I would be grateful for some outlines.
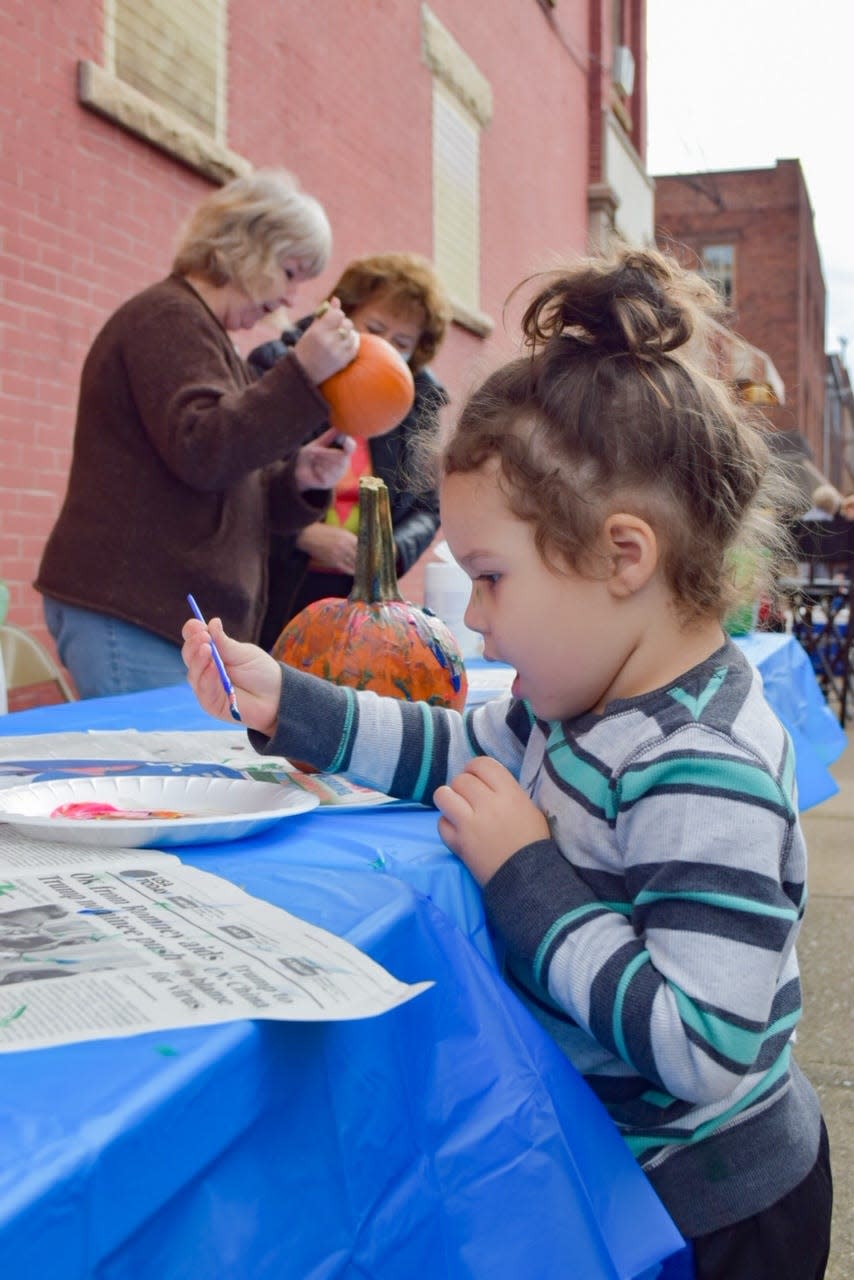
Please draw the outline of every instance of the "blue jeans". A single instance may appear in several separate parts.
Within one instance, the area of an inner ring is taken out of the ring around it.
[[[184,683],[187,670],[182,660],[180,647],[144,629],[104,614],[61,603],[45,595],[43,606],[47,626],[55,642],[61,661],[71,674],[81,698],[121,694]]]

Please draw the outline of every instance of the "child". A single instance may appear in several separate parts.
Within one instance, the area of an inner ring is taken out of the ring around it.
[[[482,885],[491,921],[507,944],[507,979],[603,1101],[683,1234],[692,1241],[700,1280],[813,1280],[823,1275],[829,1246],[831,1186],[827,1139],[816,1096],[790,1056],[802,1000],[794,946],[805,903],[805,851],[794,798],[792,744],[763,699],[760,680],[720,626],[733,601],[732,562],[766,564],[780,537],[768,513],[780,499],[768,448],[731,393],[691,365],[686,348],[701,338],[712,292],[654,252],[624,250],[611,261],[584,261],[541,291],[523,318],[530,353],[497,370],[470,399],[442,458],[441,507],[444,536],[474,583],[465,622],[483,635],[485,655],[517,669],[511,694],[464,715],[328,685],[194,620],[184,624],[184,654],[192,686],[205,709],[227,720],[230,711],[210,655],[211,636],[221,650],[257,748],[353,773],[398,796],[435,802],[440,835]]]

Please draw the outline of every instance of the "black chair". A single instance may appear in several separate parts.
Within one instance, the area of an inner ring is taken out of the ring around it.
[[[803,519],[793,525],[792,531],[800,562],[798,576],[780,578],[778,588],[787,600],[791,611],[791,630],[809,655],[819,683],[828,701],[833,700],[838,707],[840,726],[845,726],[849,701],[854,705],[854,656],[851,621],[854,616],[854,522],[839,516],[825,519]]]

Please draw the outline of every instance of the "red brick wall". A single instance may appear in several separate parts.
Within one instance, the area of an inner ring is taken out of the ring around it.
[[[799,162],[785,159],[770,169],[656,177],[656,231],[660,243],[681,245],[697,251],[705,243],[733,243],[736,251],[734,330],[771,357],[785,385],[786,405],[767,412],[775,428],[800,431],[808,442],[820,467],[824,395],[824,337],[825,291],[809,200]]]
[[[0,575],[11,587],[10,617],[44,636],[39,599],[29,585],[63,494],[69,461],[79,372],[91,339],[111,311],[127,296],[166,273],[180,222],[211,185],[178,162],[81,107],[76,100],[77,60],[102,61],[102,5],[96,0],[71,0],[49,5],[0,0],[0,118],[4,162],[0,177],[3,216],[0,241]],[[304,286],[301,301],[308,310],[351,256],[383,248],[409,248],[431,254],[431,75],[421,56],[420,6],[388,0],[336,0],[333,10],[312,0],[243,0],[229,9],[227,144],[257,165],[276,164],[291,168],[328,209],[335,234],[334,260],[323,279]],[[494,335],[486,341],[455,325],[435,365],[457,401],[480,374],[513,349],[521,299],[501,314],[507,294],[525,275],[585,246],[588,143],[585,75],[540,4],[491,0],[487,22],[480,6],[433,0],[431,7],[493,85],[494,117],[481,139],[481,307],[497,321]],[[585,49],[586,5],[561,19],[576,48]]]
[[[122,299],[164,273],[178,221],[210,184],[76,104],[76,63],[80,57],[101,57],[101,6],[88,0],[68,0],[61,6],[4,2],[0,8],[0,55],[5,74],[0,81],[0,117],[4,162],[0,178],[3,217],[0,244],[0,483],[0,575],[10,585],[10,620],[32,629],[42,626],[39,599],[29,586],[64,489],[70,452],[78,375],[88,345],[105,318]]]

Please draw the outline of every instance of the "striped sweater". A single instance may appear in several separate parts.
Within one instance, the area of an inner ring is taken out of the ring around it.
[[[475,754],[492,755],[509,769],[549,819],[551,837],[522,848],[497,871],[484,890],[490,920],[507,945],[506,978],[602,1100],[684,1235],[693,1237],[740,1220],[774,1203],[807,1175],[819,1148],[819,1108],[815,1094],[790,1057],[793,1034],[802,1007],[795,943],[806,900],[804,843],[796,812],[792,743],[763,698],[760,678],[729,641],[712,657],[663,689],[563,723],[538,722],[524,703],[507,696],[464,714],[352,692],[285,668],[278,730],[271,742],[255,737],[256,746],[351,774],[395,795],[425,802]]]

